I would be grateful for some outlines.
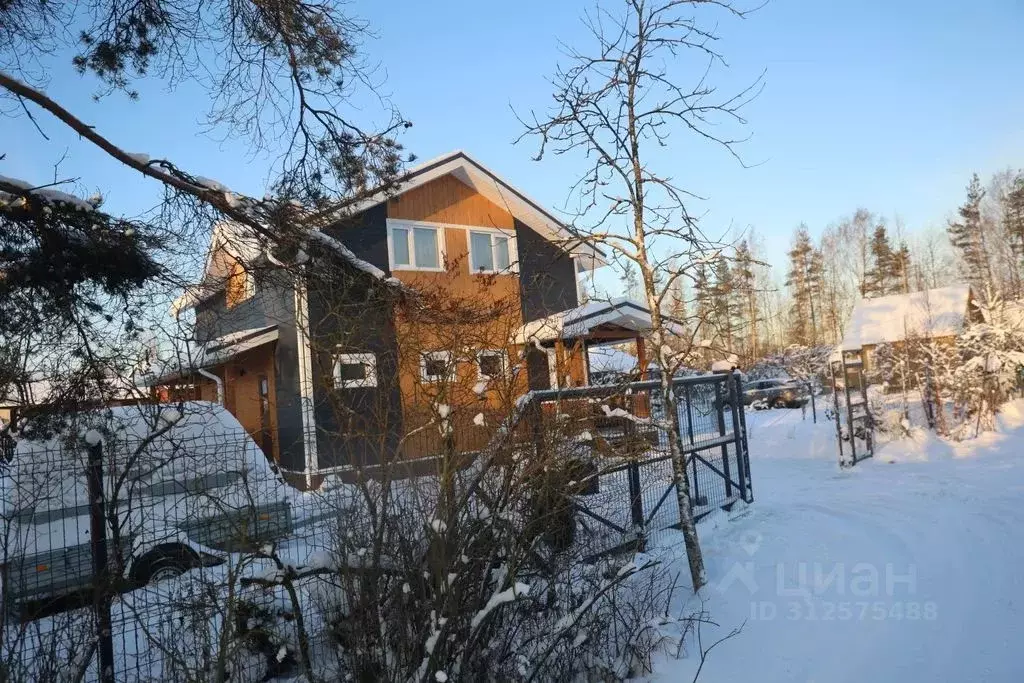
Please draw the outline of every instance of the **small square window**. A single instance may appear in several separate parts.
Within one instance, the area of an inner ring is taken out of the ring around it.
[[[335,356],[334,367],[334,383],[336,388],[377,387],[376,360],[374,354],[366,353],[342,353]]]
[[[490,350],[486,351],[481,351],[478,356],[479,377],[483,378],[497,378],[501,377],[505,374],[506,356],[505,352],[500,350]]]
[[[451,378],[454,374],[452,354],[446,351],[425,352],[421,359],[421,376],[424,381],[429,382],[441,382]]]

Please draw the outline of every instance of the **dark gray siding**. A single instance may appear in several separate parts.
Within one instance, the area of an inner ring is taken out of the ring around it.
[[[293,292],[289,275],[276,270],[264,269],[255,273],[256,283],[256,292],[254,296],[228,310],[223,289],[210,298],[198,304],[195,309],[195,341],[202,343],[223,335],[243,330],[290,323],[294,325],[294,313]]]
[[[347,268],[349,277],[339,278],[341,267],[328,278],[310,284],[311,345],[313,349],[314,408],[317,427],[319,468],[352,465],[370,465],[380,463],[386,455],[396,453],[402,426],[401,402],[398,381],[396,336],[393,324],[393,295],[377,281]],[[372,353],[377,359],[377,387],[335,388],[333,381],[333,355],[340,353]]]
[[[230,309],[227,308],[223,291],[196,306],[195,336],[199,343],[237,331],[277,325],[279,333],[275,355],[275,377],[280,463],[285,469],[300,470],[305,468],[302,438],[301,407],[299,396],[298,359],[298,343],[294,313],[294,291],[291,274],[266,268],[256,274],[257,285],[254,297]]]
[[[517,219],[515,223],[520,275],[520,287],[523,319],[525,323],[554,313],[572,308],[578,305],[575,273],[573,260],[567,253]]]
[[[381,203],[353,217],[345,219],[326,229],[326,233],[342,242],[360,258],[376,266],[390,275],[386,225],[387,209],[386,203]]]
[[[550,372],[547,354],[533,346],[529,346],[526,352],[528,387],[532,390],[547,390],[552,388],[550,382]]]

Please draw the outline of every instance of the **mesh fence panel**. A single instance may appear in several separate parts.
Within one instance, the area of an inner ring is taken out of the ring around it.
[[[19,439],[3,465],[3,638],[0,650],[0,680],[213,680],[254,681],[296,673],[296,651],[279,644],[297,642],[296,614],[303,615],[308,655],[330,672],[339,589],[321,570],[342,562],[359,564],[360,558],[338,557],[339,547],[358,552],[371,513],[398,516],[413,528],[426,529],[440,494],[436,475],[381,484],[369,478],[357,485],[329,477],[316,491],[301,491],[287,485],[237,422],[212,415],[182,415],[172,408],[154,407],[141,417],[91,425],[65,424]],[[532,456],[559,443],[559,457],[587,465],[577,479],[586,480],[586,491],[574,496],[574,551],[586,557],[600,556],[679,522],[665,411],[656,388],[650,384],[579,389],[564,398],[537,401],[501,438],[509,441],[500,470],[522,468]],[[694,513],[699,516],[739,498],[751,500],[741,413],[733,413],[727,399],[731,377],[713,376],[677,384],[678,415]],[[318,577],[319,583],[290,592],[281,577]],[[390,503],[372,512],[366,500],[387,490]],[[95,637],[109,610],[109,640]],[[473,435],[472,450],[487,453],[487,445]],[[102,673],[99,662],[109,662],[113,670]],[[107,565],[96,565],[105,550]]]

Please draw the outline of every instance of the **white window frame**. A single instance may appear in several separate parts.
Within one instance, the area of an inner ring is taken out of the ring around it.
[[[547,348],[545,349],[548,361],[549,383],[551,389],[559,389],[560,387],[558,372],[557,350],[553,348]]]
[[[453,354],[449,351],[431,351],[422,353],[420,359],[420,374],[422,381],[429,383],[437,383],[447,381],[453,379],[454,370]],[[428,375],[427,370],[427,360],[442,360],[452,375],[447,376],[439,375]]]
[[[334,357],[333,370],[334,384],[335,388],[343,389],[356,388],[377,387],[377,366],[375,353],[336,353]],[[343,365],[357,365],[363,365],[366,370],[364,379],[344,380],[340,378],[339,367]]]
[[[506,351],[502,349],[489,349],[477,351],[477,371],[478,379],[500,379],[508,373],[508,355]],[[501,370],[502,374],[496,377],[484,374],[481,359],[484,357],[498,357],[501,363]]]
[[[505,274],[518,272],[518,252],[515,232],[510,230],[488,227],[464,226],[466,237],[468,268],[472,274]],[[493,235],[498,234],[508,239],[509,255],[509,268],[501,269],[482,270],[473,268],[472,232],[491,234],[491,250],[492,264],[497,261]]]
[[[447,256],[445,233],[445,225],[437,223],[395,219],[387,219],[387,242],[389,266],[392,271],[410,271],[441,272],[445,271],[445,264]],[[415,265],[415,254],[413,232],[414,228],[433,229],[437,235],[438,261],[438,267],[420,267]],[[393,231],[395,227],[407,230],[407,244],[409,252],[410,264],[396,264],[394,260],[394,240]]]

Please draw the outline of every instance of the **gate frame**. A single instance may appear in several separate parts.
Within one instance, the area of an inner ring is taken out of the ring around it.
[[[727,498],[716,506],[727,511],[740,499],[749,504],[754,500],[750,469],[745,411],[741,409],[742,375],[737,371],[691,377],[674,377],[672,385],[677,397],[681,387],[685,397],[687,416],[686,432],[690,439],[689,444],[682,443],[683,431],[680,420],[680,452],[684,459],[684,467],[692,465],[694,486],[691,490],[690,509],[697,507],[697,468],[699,463],[725,481]],[[672,459],[670,454],[644,460],[630,459],[627,463],[599,472],[604,475],[626,470],[629,487],[630,519],[633,529],[624,529],[619,525],[573,500],[574,511],[593,519],[626,537],[623,543],[594,554],[591,559],[628,549],[644,550],[653,517],[677,485],[674,481],[668,485],[648,515],[644,512],[640,471],[640,466]],[[533,422],[532,430],[537,440],[543,432],[541,425],[543,402],[580,398],[609,397],[661,390],[660,380],[643,380],[624,384],[600,385],[531,391],[522,410]],[[693,440],[692,387],[713,384],[715,392],[714,401],[719,437],[697,444]],[[724,467],[720,470],[701,456],[701,452],[722,448]],[[723,385],[730,399],[733,433],[725,432],[725,406],[723,400]],[[735,481],[730,470],[728,444],[734,444],[737,468]],[[635,423],[627,418],[624,429],[627,433],[635,432]],[[694,516],[696,521],[711,513],[710,509]],[[664,528],[678,528],[679,522]],[[540,448],[541,444],[535,441],[535,447]]]

